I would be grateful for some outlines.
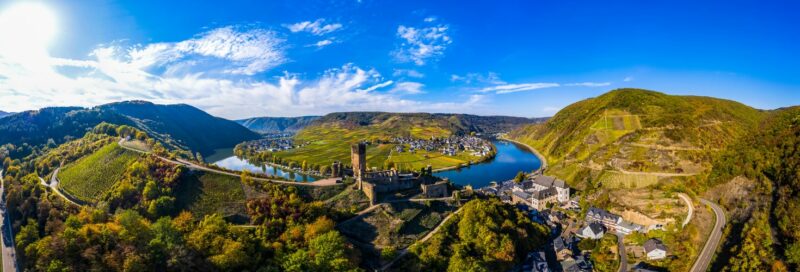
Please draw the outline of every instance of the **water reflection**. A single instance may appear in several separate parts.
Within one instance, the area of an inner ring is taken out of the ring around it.
[[[307,175],[301,174],[268,165],[254,165],[243,159],[233,156],[231,156],[213,163],[216,165],[228,169],[238,171],[247,170],[254,173],[263,173],[270,175],[282,177],[291,180],[302,182],[308,182],[315,181],[316,178]]]
[[[541,168],[541,162],[539,158],[524,147],[507,141],[495,140],[493,142],[497,149],[496,157],[492,160],[486,163],[478,164],[465,168],[435,173],[439,177],[448,178],[456,184],[465,185],[470,184],[476,188],[483,187],[494,181],[502,181],[514,178],[519,171],[530,172]]]

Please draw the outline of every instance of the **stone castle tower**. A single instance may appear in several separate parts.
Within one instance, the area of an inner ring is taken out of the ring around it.
[[[366,171],[366,144],[362,143],[358,143],[351,146],[351,157],[352,161],[351,163],[353,172],[353,176],[355,179],[359,190],[362,189],[362,179],[363,175]]]

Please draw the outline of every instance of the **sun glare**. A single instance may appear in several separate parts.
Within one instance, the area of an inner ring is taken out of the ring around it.
[[[48,46],[57,33],[57,19],[55,14],[49,7],[42,3],[29,1],[25,1],[7,7],[0,12],[0,55],[13,58],[25,58],[46,56]]]

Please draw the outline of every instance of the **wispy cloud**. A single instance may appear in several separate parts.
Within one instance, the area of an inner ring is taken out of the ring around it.
[[[480,89],[478,92],[485,93],[506,94],[541,89],[561,87],[599,87],[610,86],[611,82],[596,82],[562,83],[549,82],[551,83],[543,82],[536,82],[534,83],[508,84],[498,84]]]
[[[320,18],[314,21],[305,21],[293,24],[285,25],[285,27],[294,33],[301,32],[307,32],[317,36],[321,36],[341,29],[344,25],[337,23],[329,24],[325,24],[325,19]]]
[[[394,69],[393,76],[396,77],[405,77],[418,78],[422,78],[426,75],[416,70],[412,69]]]
[[[508,83],[501,79],[497,73],[493,72],[488,72],[486,75],[478,73],[469,73],[462,75],[452,74],[450,80],[453,82],[462,82],[468,84],[479,83],[499,85]]]
[[[437,60],[444,56],[444,51],[452,42],[451,38],[448,33],[449,25],[439,24],[439,25],[427,27],[415,27],[400,25],[397,30],[396,36],[400,41],[395,50],[391,54],[398,62],[411,62],[419,66],[425,65],[428,62]]]
[[[482,92],[494,92],[498,94],[503,94],[540,89],[558,87],[562,85],[555,83],[524,83],[522,84],[509,84],[493,86],[484,88],[479,91]]]
[[[90,106],[122,100],[142,99],[160,103],[187,103],[201,108],[221,117],[239,118],[257,115],[270,116],[284,116],[358,110],[411,112],[418,111],[461,111],[482,106],[482,95],[471,95],[448,102],[430,102],[403,98],[402,95],[422,92],[422,86],[407,82],[397,83],[395,92],[378,90],[394,85],[393,81],[384,79],[378,71],[349,64],[330,69],[318,75],[308,75],[285,73],[281,76],[265,79],[246,75],[269,69],[286,61],[281,42],[271,32],[261,29],[241,29],[234,27],[225,27],[202,33],[188,40],[171,43],[155,43],[131,46],[113,45],[100,46],[84,59],[53,58],[46,52],[40,57],[47,60],[34,66],[0,53],[0,109],[18,111],[49,106]],[[68,75],[63,70],[71,70]]]
[[[284,40],[277,37],[275,33],[264,29],[238,29],[234,27],[222,27],[203,33],[192,39],[174,43],[156,43],[145,45],[138,45],[127,49],[123,52],[115,52],[117,48],[110,46],[97,49],[93,53],[101,62],[112,54],[125,53],[126,63],[136,69],[144,69],[174,65],[186,65],[188,60],[208,62],[225,61],[224,66],[220,72],[236,74],[252,75],[280,65],[287,61],[284,51]],[[197,57],[208,57],[203,60]]]
[[[332,44],[333,42],[333,41],[329,39],[325,39],[317,42],[311,45],[312,46],[314,46],[318,48],[322,48]]]
[[[634,80],[634,77],[630,76],[628,76],[624,78],[623,81],[624,82],[630,82]]]
[[[420,94],[425,92],[421,89],[425,86],[421,83],[415,82],[398,82],[390,91],[390,93],[411,94]]]

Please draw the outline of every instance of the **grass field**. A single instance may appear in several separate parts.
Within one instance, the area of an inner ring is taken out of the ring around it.
[[[183,177],[177,190],[177,197],[178,207],[183,210],[187,210],[191,212],[198,218],[215,213],[218,213],[234,222],[247,222],[246,203],[245,193],[239,178],[220,174],[200,172],[193,172]]]
[[[81,159],[67,166],[59,173],[58,177],[61,182],[59,186],[67,193],[81,200],[88,201],[96,201],[99,197],[113,186],[122,176],[128,166],[141,156],[138,153],[122,148],[115,142],[105,146],[96,152]]]
[[[350,160],[351,144],[366,140],[380,140],[387,141],[396,136],[407,136],[397,132],[392,132],[370,127],[361,127],[354,129],[347,129],[336,126],[319,126],[305,129],[295,137],[295,144],[306,144],[299,148],[278,152],[275,155],[286,160],[294,161],[300,163],[305,161],[310,165],[328,165],[337,160],[349,164]],[[406,152],[398,154],[394,151],[396,144],[378,144],[367,146],[367,168],[373,167],[382,168],[387,161],[395,162],[400,170],[417,169],[430,165],[435,169],[456,166],[472,161],[476,161],[481,158],[464,153],[453,156],[445,156],[438,152],[428,152],[420,151],[414,154]],[[409,133],[419,138],[444,137],[451,135],[448,131],[438,128],[430,128],[412,127]]]

